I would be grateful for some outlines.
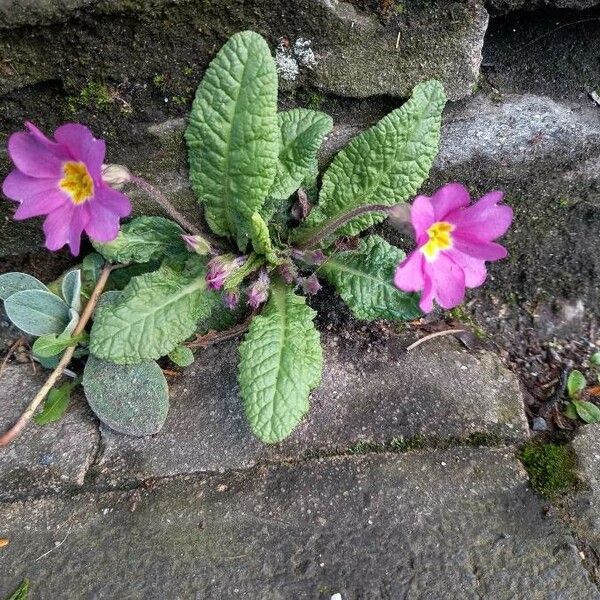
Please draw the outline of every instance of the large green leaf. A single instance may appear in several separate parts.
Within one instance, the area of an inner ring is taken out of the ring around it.
[[[188,253],[184,242],[181,236],[184,232],[178,224],[166,218],[149,216],[144,216],[136,218],[122,226],[116,239],[107,243],[92,242],[94,246],[108,261],[123,263],[145,263],[156,260],[161,260],[166,257],[177,258],[185,257]]]
[[[317,153],[325,137],[331,130],[333,126],[333,120],[327,114],[302,108],[298,108],[279,113],[278,120],[281,138],[281,142],[275,180],[268,196],[275,199],[286,199],[297,190],[307,178],[314,176],[318,169],[317,160]]]
[[[382,319],[411,320],[422,316],[418,306],[419,297],[415,294],[408,294],[399,290],[393,283],[395,269],[405,256],[403,251],[393,246],[377,235],[372,235],[361,240],[361,246],[356,250],[334,254],[320,266],[319,273],[333,285],[357,318],[365,320]]]
[[[152,361],[134,365],[118,365],[90,356],[85,367],[83,377],[83,385],[88,403],[98,418],[115,431],[134,436],[143,436],[155,434],[161,429],[166,418],[169,406],[168,386],[163,373],[158,364]]]
[[[432,80],[415,86],[412,97],[400,108],[393,111],[372,127],[351,141],[335,158],[324,176],[318,203],[296,233],[296,242],[305,243],[320,229],[353,209],[372,204],[382,204],[391,205],[405,201],[414,195],[427,176],[438,150],[442,112],[446,99],[443,88],[439,82]],[[369,213],[353,220],[337,230],[337,235],[354,235],[385,218],[381,213]]]
[[[169,353],[181,342],[193,334],[199,320],[208,315],[209,303],[205,295],[206,284],[204,277],[192,272],[179,273],[164,264],[158,271],[133,278],[113,305],[108,304],[97,310],[90,340],[90,352],[98,357],[119,364],[131,364],[159,358]]]
[[[185,136],[188,147],[191,183],[194,190],[205,207],[205,216],[212,230],[219,235],[237,237],[240,247],[244,246],[247,233],[247,222],[255,211],[260,209],[273,183],[276,171],[279,146],[279,132],[276,113],[277,95],[277,78],[275,65],[268,46],[262,36],[250,31],[243,31],[232,36],[210,64],[197,91]]]
[[[323,359],[318,332],[313,322],[316,312],[305,304],[305,299],[280,283],[276,283],[271,290],[271,296],[262,314],[254,318],[245,339],[240,347],[239,384],[247,418],[254,433],[259,439],[267,443],[275,443],[285,438],[298,424],[309,408],[308,394],[320,381]]]

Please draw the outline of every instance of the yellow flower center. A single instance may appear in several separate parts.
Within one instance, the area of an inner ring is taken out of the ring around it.
[[[71,197],[73,204],[78,205],[83,204],[92,197],[94,188],[93,181],[84,163],[80,162],[68,161],[63,166],[64,175],[59,183],[59,187]]]
[[[450,223],[442,221],[434,223],[427,229],[429,240],[422,246],[421,250],[428,261],[432,261],[436,259],[440,251],[446,250],[451,248],[453,244],[451,233],[454,230],[455,226]]]

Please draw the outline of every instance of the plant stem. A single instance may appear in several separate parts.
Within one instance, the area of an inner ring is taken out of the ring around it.
[[[50,375],[42,387],[13,426],[5,433],[0,438],[0,447],[6,446],[12,442],[20,433],[25,427],[32,417],[40,403],[44,400],[50,390],[62,375],[72,358],[76,348],[76,345],[66,349],[58,365]],[[107,265],[103,269],[96,285],[73,333],[73,338],[83,332],[93,313],[110,274],[113,268],[112,265]]]
[[[213,248],[223,250],[223,245],[207,234],[202,232],[181,213],[173,205],[165,195],[157,188],[144,179],[138,176],[132,174],[130,181],[136,185],[150,196],[164,211],[188,233],[202,236]]]
[[[197,336],[196,339],[186,344],[189,348],[205,348],[211,345],[227,340],[235,338],[244,333],[248,329],[254,313],[250,317],[243,322],[229,329],[219,332],[215,331],[211,331],[206,334]]]
[[[195,234],[200,234],[199,229],[192,224],[189,220],[176,209],[162,192],[144,179],[133,174],[131,177],[131,181],[150,196],[172,219],[182,226],[188,233]]]
[[[392,206],[381,204],[373,204],[355,208],[335,219],[329,222],[320,230],[307,240],[297,246],[300,249],[309,249],[316,246],[342,226],[354,218],[363,214],[370,212],[387,212]]]

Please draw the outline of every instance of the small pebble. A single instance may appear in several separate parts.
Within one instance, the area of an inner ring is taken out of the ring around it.
[[[546,431],[549,429],[547,423],[545,419],[541,417],[534,417],[532,425],[532,429],[535,431]]]

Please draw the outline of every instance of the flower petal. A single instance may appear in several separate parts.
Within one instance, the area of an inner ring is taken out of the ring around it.
[[[68,149],[72,159],[84,162],[91,174],[95,179],[99,178],[102,164],[104,160],[106,150],[104,140],[96,139],[88,128],[83,125],[75,123],[68,123],[61,126],[55,131],[54,136],[57,141]]]
[[[464,234],[476,239],[491,241],[503,235],[508,230],[513,219],[513,210],[508,206],[504,205],[498,206],[497,204],[502,198],[502,192],[491,192],[469,208],[453,212],[448,216],[450,221],[457,226],[457,234]]]
[[[16,221],[49,214],[60,208],[65,204],[69,202],[63,193],[57,190],[53,190],[48,192],[41,192],[36,195],[30,196],[25,200],[21,202],[13,217]]]
[[[451,212],[457,209],[468,206],[470,202],[470,197],[468,189],[463,185],[457,182],[449,183],[443,186],[436,191],[431,198],[431,203],[433,207],[435,220],[440,221],[446,220],[446,216]]]
[[[484,283],[487,277],[487,270],[484,261],[462,253],[454,249],[445,252],[454,262],[462,268],[465,278],[465,284],[467,288],[473,288],[478,287]]]
[[[474,258],[490,261],[499,260],[505,258],[508,254],[507,250],[501,245],[497,243],[470,237],[458,232],[454,232],[453,239],[453,247],[457,250]]]
[[[96,188],[94,198],[89,204],[100,204],[107,210],[122,218],[130,215],[132,210],[131,203],[127,196],[117,190],[105,185],[98,185]]]
[[[94,240],[105,243],[113,240],[117,237],[119,230],[119,216],[95,199],[89,203],[87,207],[89,211],[90,218],[86,225],[86,231],[89,237]]]
[[[81,242],[81,236],[88,223],[90,220],[89,208],[84,205],[79,206],[75,206],[72,213],[69,231],[69,245],[72,253],[75,257],[79,254]]]
[[[450,309],[462,303],[465,295],[465,276],[461,267],[445,254],[441,253],[436,260],[431,262],[425,261],[425,272],[431,279],[433,287],[433,294],[440,306],[445,309]]]
[[[19,201],[23,201],[34,195],[44,192],[57,191],[57,180],[50,178],[37,178],[26,175],[15,169],[5,178],[2,188],[4,195],[13,200]]]
[[[28,132],[16,132],[11,135],[8,142],[8,153],[17,168],[25,174],[37,178],[50,178],[59,179],[62,175],[62,166],[64,159],[64,153],[60,147],[48,140],[42,141],[38,136]]]
[[[430,277],[426,273],[424,276],[424,287],[421,296],[419,304],[420,309],[425,313],[430,313],[433,309],[433,302],[434,296],[433,283]]]
[[[415,232],[417,243],[420,244],[426,241],[427,236],[426,232],[427,230],[435,220],[433,207],[432,206],[429,197],[421,195],[416,197],[411,206],[411,221]]]
[[[419,251],[414,251],[397,266],[394,278],[394,285],[403,291],[408,292],[420,291],[424,288],[423,265],[424,255]]]
[[[59,208],[48,215],[44,223],[43,227],[46,238],[46,246],[49,250],[54,251],[58,250],[68,243],[70,238],[70,224],[74,207],[71,203],[66,203]]]

